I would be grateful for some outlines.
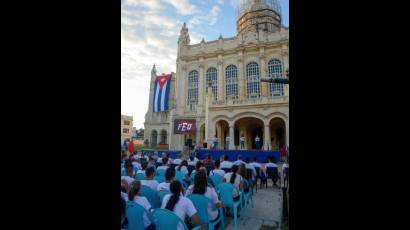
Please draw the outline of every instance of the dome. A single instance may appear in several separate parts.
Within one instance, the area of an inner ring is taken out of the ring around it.
[[[237,32],[240,33],[248,29],[252,29],[257,31],[262,30],[270,32],[274,32],[280,29],[281,23],[281,10],[279,2],[276,0],[241,0],[236,10],[237,28]]]

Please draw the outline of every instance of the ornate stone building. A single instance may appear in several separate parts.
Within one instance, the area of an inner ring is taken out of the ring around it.
[[[269,150],[288,145],[289,139],[289,102],[288,85],[273,83],[261,82],[261,77],[268,77],[283,78],[288,67],[288,42],[289,30],[282,25],[279,7],[277,1],[259,0],[247,0],[238,8],[237,19],[237,36],[223,39],[221,35],[218,40],[207,42],[203,40],[198,44],[190,44],[189,32],[185,22],[180,32],[178,43],[177,68],[172,87],[175,91],[172,96],[173,104],[169,113],[159,114],[154,115],[149,109],[146,118],[146,138],[158,140],[158,132],[166,130],[171,150],[181,150],[188,140],[209,146],[212,137],[217,136],[220,148],[224,148],[225,137],[229,135],[233,139],[226,148],[233,149],[239,149],[239,137],[244,134],[246,150],[255,148],[254,140],[257,134],[262,142],[264,149]],[[197,130],[195,134],[173,135],[174,119],[195,119]],[[157,123],[151,123],[155,115],[158,119]],[[153,95],[151,82],[151,100]]]

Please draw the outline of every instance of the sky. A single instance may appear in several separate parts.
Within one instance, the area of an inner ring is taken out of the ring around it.
[[[164,73],[176,72],[176,65],[177,43],[180,29],[186,21],[192,45],[198,43],[204,38],[207,41],[217,40],[221,34],[223,38],[236,36],[235,7],[240,0],[121,0],[121,114],[133,116],[134,126],[138,129],[144,127],[145,115],[148,109],[150,75],[153,64],[156,64],[157,74]],[[279,0],[282,12],[283,24],[288,27],[288,0]]]

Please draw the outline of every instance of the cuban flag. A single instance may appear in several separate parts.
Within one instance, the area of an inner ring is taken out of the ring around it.
[[[167,111],[168,109],[168,100],[169,96],[170,88],[172,73],[171,74],[167,74],[161,75],[156,77],[155,87],[154,88],[153,109],[154,112]]]

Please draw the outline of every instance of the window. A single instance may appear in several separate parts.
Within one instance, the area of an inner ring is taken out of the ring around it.
[[[194,70],[190,72],[189,71],[188,80],[188,93],[187,104],[188,106],[191,111],[194,111],[198,102],[198,71]]]
[[[126,120],[124,121],[124,125],[128,125],[126,126],[130,125],[130,121]]]
[[[127,133],[129,133],[129,129],[125,128],[123,129],[123,133],[129,134]]]
[[[167,132],[164,130],[161,131],[160,144],[167,144]]]
[[[247,64],[246,69],[247,92],[248,99],[249,98],[256,98],[260,97],[260,88],[259,69],[258,64],[254,62],[250,62],[252,63]]]
[[[234,65],[230,65],[226,67],[226,99],[233,99],[238,97],[238,92],[237,75],[237,67]]]
[[[283,78],[282,67],[281,61],[277,59],[273,59],[269,61],[268,66],[268,71],[269,77],[278,78]],[[281,83],[269,83],[270,95],[273,96],[283,96],[284,94],[283,84]]]
[[[208,89],[208,82],[212,82],[212,90],[214,99],[217,100],[217,92],[218,88],[217,75],[217,69],[213,67],[211,68],[209,68],[206,73],[206,83],[205,85],[206,89],[206,93]]]

